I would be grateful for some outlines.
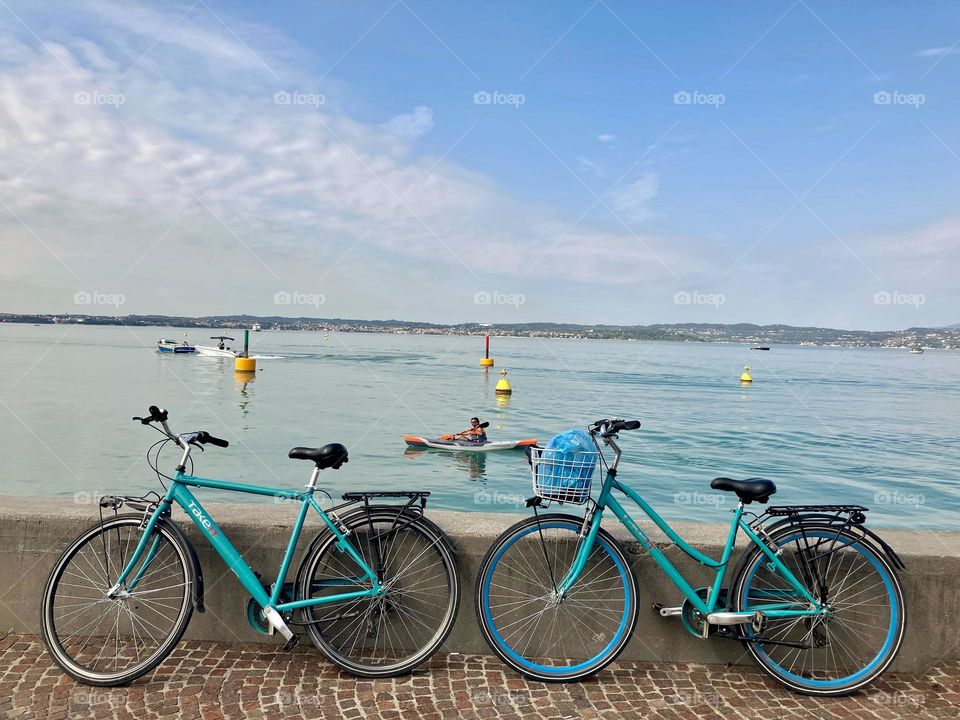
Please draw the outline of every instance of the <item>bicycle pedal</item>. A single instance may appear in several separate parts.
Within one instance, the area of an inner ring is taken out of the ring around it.
[[[299,645],[300,639],[299,635],[294,634],[288,641],[284,644],[283,649],[284,652],[290,652],[294,649]]]

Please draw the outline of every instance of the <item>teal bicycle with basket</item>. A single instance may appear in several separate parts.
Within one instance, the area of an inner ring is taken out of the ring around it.
[[[204,612],[202,569],[192,543],[170,516],[174,504],[181,507],[248,592],[247,619],[257,632],[282,635],[287,651],[298,645],[300,627],[327,658],[351,673],[365,677],[388,677],[410,672],[434,655],[452,629],[459,605],[459,581],[453,546],[443,531],[423,515],[428,492],[353,492],[343,495],[344,502],[325,511],[314,498],[321,470],[340,468],[348,459],[347,448],[335,442],[319,448],[293,447],[288,457],[315,463],[304,490],[272,488],[193,476],[191,450],[208,445],[227,447],[229,443],[202,431],[174,435],[167,424],[168,412],[151,405],[148,417],[133,419],[158,430],[165,436],[148,450],[146,458],[166,491],[138,497],[108,496],[100,499],[101,520],[71,542],[54,565],[41,598],[42,637],[53,660],[72,677],[89,685],[110,686],[126,684],[152,670],[173,650],[185,631],[194,610]],[[301,504],[275,582],[264,584],[189,488],[193,487],[231,491],[270,497]],[[304,553],[294,582],[286,581],[310,509],[317,513],[323,525]],[[171,442],[182,451],[173,476],[165,475],[158,469],[160,451]],[[113,516],[103,517],[103,510],[114,510]],[[118,513],[123,506],[135,512]]]
[[[535,496],[526,503],[535,514],[510,527],[494,542],[480,566],[476,586],[476,608],[482,632],[493,651],[514,670],[540,681],[573,681],[592,676],[615,659],[633,635],[640,605],[638,585],[631,563],[619,542],[600,524],[609,509],[666,574],[684,597],[681,606],[652,605],[661,617],[679,616],[686,631],[700,639],[716,636],[742,642],[758,665],[775,680],[794,691],[817,696],[846,695],[875,681],[894,661],[904,638],[906,610],[897,571],[905,568],[897,554],[873,531],[865,527],[865,507],[857,505],[770,506],[760,515],[747,509],[754,503],[765,504],[777,490],[772,480],[715,478],[710,488],[737,495],[731,526],[719,559],[711,558],[685,542],[639,494],[618,479],[619,432],[640,428],[639,421],[600,419],[587,429],[596,451],[570,453],[534,447],[531,458]],[[682,552],[713,573],[712,583],[695,589],[633,519],[613,493],[627,496]],[[607,471],[596,500],[591,499],[592,475],[599,462]],[[553,503],[586,506],[584,514],[543,512]],[[744,533],[748,542],[735,568],[728,574],[738,533]],[[601,444],[613,450],[614,461],[608,465]]]

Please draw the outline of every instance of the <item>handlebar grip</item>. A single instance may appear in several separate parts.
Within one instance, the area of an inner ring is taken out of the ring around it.
[[[633,430],[638,429],[641,425],[640,421],[635,420],[627,421],[617,419],[619,420],[606,421],[606,427],[601,433],[601,437],[608,438],[613,436],[624,430]]]
[[[217,446],[225,448],[229,446],[229,441],[215,437],[205,431],[200,431],[197,435],[197,440],[202,443],[205,444],[209,443]]]
[[[155,405],[151,405],[148,409],[150,416],[151,420],[161,422],[168,420],[168,414],[166,410],[159,408]]]

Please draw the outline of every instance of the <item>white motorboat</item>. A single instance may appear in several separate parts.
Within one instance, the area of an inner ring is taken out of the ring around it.
[[[226,341],[234,341],[234,338],[227,336],[212,336],[211,339],[219,341],[216,346],[211,346],[195,345],[196,353],[206,356],[235,358],[239,353],[234,351],[227,346]]]

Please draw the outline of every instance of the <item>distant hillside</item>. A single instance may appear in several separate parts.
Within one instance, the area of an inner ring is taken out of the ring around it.
[[[960,349],[960,324],[945,328],[929,328],[915,327],[902,330],[868,331],[782,325],[691,323],[640,325],[585,325],[554,323],[483,324],[479,323],[443,324],[411,321],[240,315],[189,317],[156,315],[102,316],[75,314],[0,314],[0,322],[46,324],[72,324],[204,328],[240,330],[259,323],[263,330],[286,330],[421,334],[525,336],[529,337],[732,343],[758,345],[793,344],[824,346],[905,348],[918,344],[930,348]]]

